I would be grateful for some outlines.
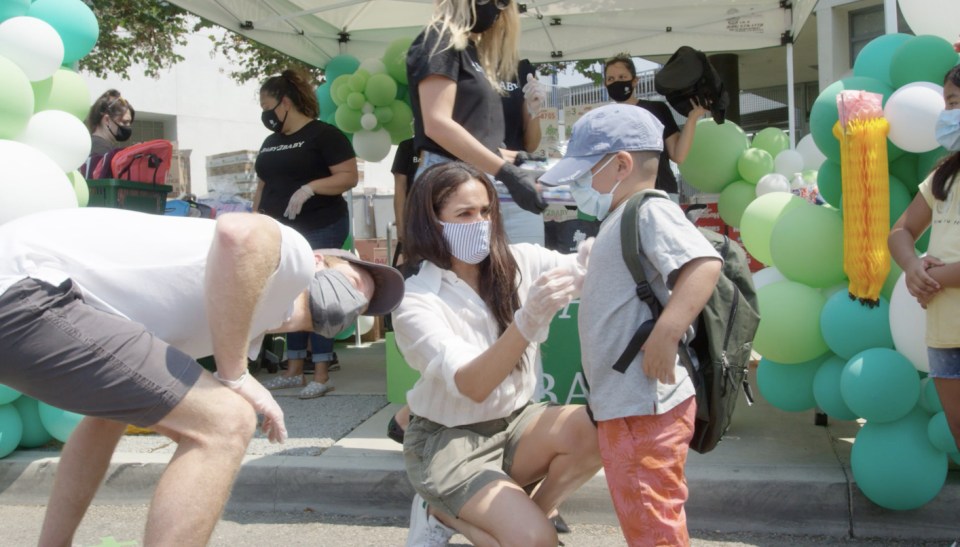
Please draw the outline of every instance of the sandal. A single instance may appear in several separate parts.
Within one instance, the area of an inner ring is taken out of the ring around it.
[[[283,389],[303,386],[303,377],[299,375],[295,376],[287,376],[279,375],[267,381],[262,383],[263,387],[269,390]]]
[[[325,395],[329,392],[335,390],[331,383],[320,383],[313,381],[311,381],[300,391],[299,396],[300,399],[308,399],[317,398]]]

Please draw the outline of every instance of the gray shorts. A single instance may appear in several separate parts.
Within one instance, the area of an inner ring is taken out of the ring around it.
[[[84,302],[81,292],[68,280],[58,287],[32,279],[23,279],[0,295],[0,382],[39,400],[65,410],[145,427],[156,424],[178,404],[202,374],[202,368],[195,360],[146,331],[142,325],[113,314],[96,309]]]
[[[415,490],[433,507],[450,515],[457,516],[467,502],[489,483],[500,480],[511,480],[509,474],[520,439],[529,422],[547,408],[547,403],[530,403],[505,418],[450,428],[418,416],[412,416],[404,437],[404,456],[408,476]]]

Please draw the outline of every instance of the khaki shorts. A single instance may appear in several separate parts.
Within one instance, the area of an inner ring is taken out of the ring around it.
[[[530,403],[504,418],[455,427],[447,427],[414,415],[405,433],[404,446],[405,464],[409,478],[415,490],[433,507],[450,515],[458,516],[464,505],[490,482],[510,479],[509,474],[520,439],[529,422],[547,408],[547,403]]]
[[[96,309],[84,302],[82,295],[70,280],[57,287],[32,279],[23,279],[0,295],[0,382],[39,400],[65,410],[145,427],[156,424],[178,404],[202,374],[202,368],[190,357],[147,332],[142,325],[119,316]]]

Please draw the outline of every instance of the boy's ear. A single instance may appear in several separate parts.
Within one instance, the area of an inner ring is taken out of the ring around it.
[[[617,164],[618,174],[623,176],[617,178],[624,178],[632,172],[634,165],[633,157],[630,152],[621,150],[616,153],[617,158],[616,162]]]

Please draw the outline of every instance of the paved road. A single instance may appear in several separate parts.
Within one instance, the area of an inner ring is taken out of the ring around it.
[[[300,513],[269,513],[237,512],[227,513],[215,531],[211,546],[343,546],[388,547],[405,545],[407,518],[384,518],[368,519],[321,514],[308,510]],[[74,545],[82,547],[133,547],[139,545],[146,513],[146,506],[100,506],[92,507],[75,538]],[[825,545],[839,545],[853,547],[949,547],[945,542],[920,542],[898,543],[887,541],[836,537],[763,534],[720,534],[695,531],[692,545],[696,547],[819,547]],[[0,545],[7,547],[31,546],[36,544],[36,538],[43,516],[43,506],[0,506]],[[602,525],[574,525],[574,532],[561,538],[569,547],[617,547],[625,545],[617,527]],[[456,536],[452,545],[469,545],[462,536]]]

